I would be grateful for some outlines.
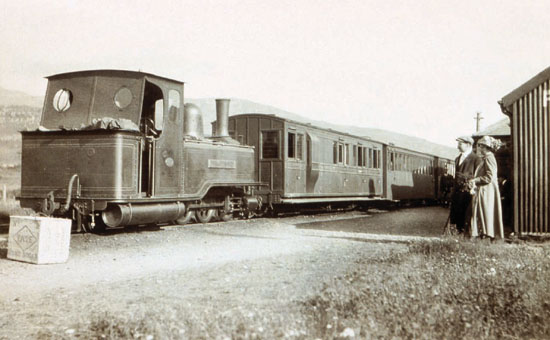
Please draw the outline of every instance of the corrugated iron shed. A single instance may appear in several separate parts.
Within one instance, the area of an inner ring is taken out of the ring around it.
[[[550,66],[504,97],[499,103],[503,112],[511,118],[513,153],[513,180],[514,202],[514,230],[521,234],[535,234],[550,233],[549,219],[550,215],[549,206],[550,177],[549,150],[549,114]]]

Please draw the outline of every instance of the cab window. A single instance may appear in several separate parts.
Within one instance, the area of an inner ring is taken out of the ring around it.
[[[157,131],[161,132],[163,128],[164,118],[164,100],[162,99],[158,99],[160,100],[155,101],[154,122],[154,127]]]

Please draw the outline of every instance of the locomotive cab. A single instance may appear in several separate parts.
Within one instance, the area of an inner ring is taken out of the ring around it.
[[[183,82],[139,72],[102,70],[67,73],[48,77],[48,86],[43,109],[40,129],[23,133],[22,162],[21,205],[49,214],[60,206],[55,197],[73,196],[94,198],[101,209],[102,201],[137,199],[146,197],[178,195],[183,189],[178,170],[181,166],[181,141],[183,133]],[[78,176],[69,190],[68,185],[74,175]]]

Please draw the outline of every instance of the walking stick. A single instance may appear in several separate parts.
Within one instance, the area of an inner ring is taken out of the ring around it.
[[[451,224],[450,222],[451,218],[452,206],[452,201],[449,206],[450,210],[449,215],[444,226],[443,233],[444,237],[445,236],[453,235],[453,232],[451,228]]]

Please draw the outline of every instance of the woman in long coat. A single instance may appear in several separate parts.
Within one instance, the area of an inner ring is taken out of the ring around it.
[[[473,189],[474,195],[472,201],[471,237],[475,237],[480,236],[494,239],[495,237],[504,238],[501,201],[497,177],[497,162],[494,153],[500,145],[499,141],[489,136],[484,136],[477,143],[479,151],[483,160],[474,173],[474,178],[470,181],[470,185]]]

